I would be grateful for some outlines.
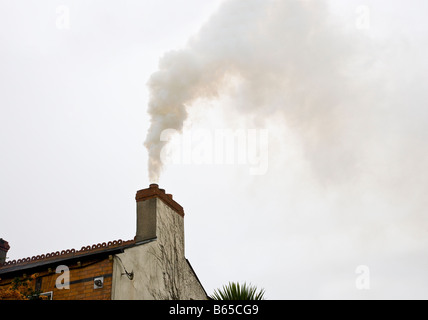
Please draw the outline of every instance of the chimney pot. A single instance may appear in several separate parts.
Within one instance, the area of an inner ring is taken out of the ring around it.
[[[136,199],[137,203],[143,201],[147,200],[151,198],[158,198],[165,202],[168,205],[180,215],[184,218],[184,211],[182,206],[172,199],[172,196],[170,196],[166,194],[164,189],[159,189],[157,184],[150,184],[149,188],[137,191],[135,199]]]
[[[8,242],[1,238],[0,239],[0,265],[6,262],[6,257],[7,253],[10,248]]]

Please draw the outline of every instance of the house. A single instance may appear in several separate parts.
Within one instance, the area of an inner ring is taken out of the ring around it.
[[[35,284],[36,289],[53,300],[132,300],[136,299],[151,300],[176,300],[205,300],[208,296],[184,253],[184,209],[174,199],[156,184],[151,184],[149,188],[138,191],[136,195],[137,217],[136,234],[134,239],[126,241],[116,240],[83,247],[79,250],[72,249],[59,251],[11,261],[6,261],[6,254],[9,249],[9,243],[1,238],[0,242],[0,287],[10,284],[13,279],[27,277],[38,272]]]

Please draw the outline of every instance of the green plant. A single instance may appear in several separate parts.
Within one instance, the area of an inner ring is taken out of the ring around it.
[[[245,283],[241,284],[233,282],[229,282],[229,284],[224,286],[220,289],[216,289],[211,297],[214,300],[263,300],[264,298],[265,290],[263,289],[257,292],[257,287],[252,285],[248,285]]]
[[[40,295],[40,291],[36,291],[34,288],[35,280],[38,276],[38,274],[34,274],[29,277],[30,278],[26,277],[22,279],[18,278],[14,278],[9,285],[4,287],[0,287],[0,300],[43,300],[47,298]]]

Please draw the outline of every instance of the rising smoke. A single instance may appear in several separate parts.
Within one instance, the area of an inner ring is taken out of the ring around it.
[[[313,240],[313,247],[309,245],[308,256],[321,256],[308,264],[313,265],[325,260],[327,269],[347,255],[350,264],[361,264],[371,251],[386,271],[394,270],[386,283],[395,276],[395,271],[400,269],[405,279],[413,277],[411,272],[407,274],[408,266],[392,269],[390,261],[398,262],[410,252],[417,261],[426,256],[427,201],[423,190],[427,189],[428,173],[424,168],[428,155],[426,125],[428,119],[426,86],[428,72],[425,58],[428,48],[419,42],[422,38],[405,37],[395,32],[379,38],[359,30],[353,21],[345,28],[345,24],[334,17],[327,1],[269,0],[228,0],[220,8],[183,49],[167,53],[161,58],[158,71],[152,75],[148,83],[150,92],[149,111],[151,124],[145,144],[149,153],[149,173],[151,181],[156,182],[162,170],[160,152],[165,143],[160,140],[160,133],[167,128],[181,131],[188,116],[198,99],[220,99],[224,93],[232,94],[233,108],[240,116],[253,118],[260,127],[284,126],[298,138],[304,158],[314,177],[301,191],[297,191],[299,174],[275,201],[270,193],[271,212],[285,212],[286,222],[278,224],[278,233],[304,235],[304,244],[308,238]],[[270,178],[275,180],[275,188],[284,178],[284,169],[288,164],[278,157],[276,171]],[[293,224],[290,212],[304,214]],[[403,281],[403,288],[415,288],[410,280]],[[287,207],[283,201],[283,194],[291,195]],[[311,194],[312,185],[322,186]],[[294,201],[300,205],[295,207],[289,204]],[[329,198],[335,205],[327,206]],[[277,254],[271,264],[276,265]],[[326,205],[325,211],[317,206]],[[233,84],[234,90],[227,90]]]
[[[225,3],[184,49],[166,53],[159,62],[159,70],[151,76],[149,82],[150,98],[148,111],[151,117],[151,125],[145,142],[149,155],[149,171],[150,181],[158,181],[162,168],[160,152],[165,143],[159,140],[162,130],[171,129],[181,131],[188,114],[187,110],[197,98],[215,98],[228,84],[231,77],[238,79],[240,89],[236,92],[236,108],[247,115],[252,114],[259,119],[267,119],[271,116],[280,113],[288,124],[299,129],[306,136],[311,152],[316,153],[330,143],[333,154],[338,150],[332,146],[340,146],[341,154],[346,154],[348,163],[352,164],[352,154],[346,152],[342,134],[345,121],[334,121],[339,118],[348,119],[346,112],[356,98],[350,73],[353,66],[357,40],[341,32],[341,28],[330,23],[326,4],[321,1],[237,0],[232,0]],[[328,166],[329,159],[321,159],[320,163]]]
[[[190,108],[197,99],[216,99],[230,84],[230,79],[234,79],[234,85],[238,84],[238,89],[234,91],[234,107],[245,116],[254,116],[260,123],[279,116],[285,124],[299,135],[307,157],[321,179],[346,180],[351,172],[355,173],[366,165],[375,142],[384,125],[377,121],[383,116],[382,98],[389,79],[378,79],[381,68],[378,62],[379,50],[374,50],[371,42],[355,30],[348,32],[331,15],[325,1],[242,0],[225,1],[218,11],[187,44],[183,49],[166,53],[160,60],[159,70],[152,75],[148,82],[150,97],[148,109],[151,119],[151,124],[145,143],[149,156],[149,177],[151,182],[157,182],[162,171],[161,150],[165,143],[160,138],[161,132],[166,129],[182,130]]]

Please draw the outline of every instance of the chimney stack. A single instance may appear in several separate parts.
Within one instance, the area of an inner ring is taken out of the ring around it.
[[[10,248],[10,247],[7,241],[6,241],[1,238],[0,239],[0,265],[6,262],[6,257],[7,253]]]
[[[143,241],[158,238],[161,232],[171,232],[171,230],[179,231],[183,233],[182,237],[184,238],[184,211],[182,206],[175,201],[173,199],[172,195],[166,194],[164,189],[160,189],[157,184],[151,184],[148,189],[144,189],[137,192],[136,196],[137,206],[137,229],[135,239],[137,243]],[[170,230],[160,230],[160,225],[164,226],[161,228],[167,228]]]

